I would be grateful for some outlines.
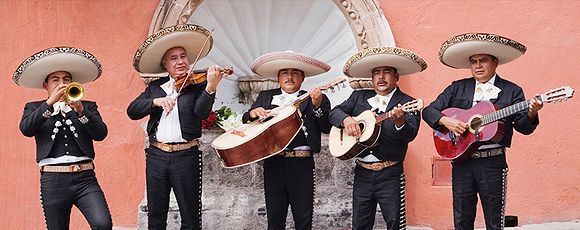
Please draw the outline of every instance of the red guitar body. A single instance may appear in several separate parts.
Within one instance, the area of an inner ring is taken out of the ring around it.
[[[503,138],[504,131],[503,123],[497,121],[478,127],[477,122],[478,119],[483,116],[494,112],[498,109],[489,101],[483,101],[468,110],[453,108],[445,109],[442,113],[443,115],[460,120],[468,124],[468,130],[464,132],[461,136],[455,136],[445,128],[434,131],[434,141],[436,150],[441,157],[458,161],[462,161],[467,159],[482,145],[500,142],[499,141]]]

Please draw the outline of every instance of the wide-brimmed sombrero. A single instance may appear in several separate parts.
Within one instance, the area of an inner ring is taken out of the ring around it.
[[[133,66],[138,72],[151,74],[167,72],[163,68],[161,62],[164,54],[170,49],[176,47],[183,47],[185,50],[190,64],[192,64],[199,53],[201,58],[205,57],[211,49],[213,44],[213,38],[210,37],[202,52],[200,53],[203,45],[210,35],[210,32],[202,26],[190,24],[181,24],[162,29],[147,38],[141,45],[135,53]]]
[[[357,78],[372,78],[372,70],[378,67],[387,66],[395,68],[400,75],[406,75],[422,71],[427,68],[426,62],[418,55],[411,51],[405,49],[394,47],[373,47],[358,52],[349,58],[345,64],[343,71],[346,76]]]
[[[258,75],[265,77],[276,77],[280,69],[290,69],[288,68],[298,69],[304,72],[304,77],[309,77],[321,74],[329,71],[331,67],[323,61],[314,58],[307,55],[291,51],[279,51],[265,54],[256,59],[251,66],[251,70]]]
[[[13,80],[17,85],[30,88],[37,88],[42,89],[44,81],[49,74],[59,71],[65,71],[71,74],[72,80],[81,84],[96,80],[102,73],[101,65],[94,55],[84,50],[72,47],[61,46],[49,48],[36,53],[21,63],[13,74]]]
[[[468,33],[455,36],[450,38],[442,44],[439,53],[440,61],[444,64],[453,68],[466,69],[470,68],[470,57],[477,54],[486,54],[494,56],[498,59],[499,64],[504,64],[515,60],[526,52],[526,47],[522,44],[514,40],[494,34],[484,33]]]

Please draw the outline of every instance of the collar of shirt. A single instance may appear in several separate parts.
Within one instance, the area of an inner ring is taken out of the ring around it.
[[[295,93],[290,94],[282,90],[282,94],[276,95],[273,96],[272,103],[270,104],[280,106],[288,104],[295,101],[298,97],[299,91],[293,92]]]
[[[494,84],[497,74],[496,74],[488,81],[484,83],[481,83],[476,81],[475,86],[474,95],[473,99],[474,103],[485,100],[489,100],[497,98],[500,91],[502,90],[497,87]]]
[[[72,109],[67,103],[60,101],[53,104],[53,114],[52,112],[51,116],[54,116],[60,113],[64,116],[65,116],[65,114],[73,110]]]
[[[372,108],[371,109],[372,111],[377,110],[378,113],[385,112],[390,101],[390,100],[397,89],[396,88],[387,95],[383,96],[383,95],[376,94],[375,96],[368,99],[367,100],[367,101]]]
[[[177,94],[175,88],[175,81],[171,76],[167,76],[169,77],[169,80],[160,86],[163,89],[167,96],[174,98]]]

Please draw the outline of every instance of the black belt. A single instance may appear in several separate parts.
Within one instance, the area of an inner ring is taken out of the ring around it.
[[[503,154],[505,153],[505,147],[501,147],[501,148],[488,149],[482,150],[477,150],[473,155],[472,153],[471,158],[482,158],[491,157]]]

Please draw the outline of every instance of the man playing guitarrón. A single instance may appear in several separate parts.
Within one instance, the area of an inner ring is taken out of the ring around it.
[[[421,117],[417,114],[405,114],[402,109],[394,107],[415,99],[402,92],[398,86],[399,76],[423,71],[427,66],[422,58],[410,51],[404,49],[392,47],[376,47],[361,51],[350,58],[345,64],[344,72],[347,76],[372,79],[373,90],[355,90],[347,100],[333,109],[330,114],[330,121],[334,126],[345,129],[347,134],[351,136],[358,136],[362,133],[357,121],[353,117],[370,109],[379,115],[390,110],[391,118],[382,122],[378,141],[375,145],[360,153],[356,160],[353,194],[353,229],[373,229],[377,203],[380,205],[383,217],[389,230],[406,228],[405,199],[405,178],[403,168],[403,163],[409,142],[413,141],[418,132]]]
[[[493,34],[476,33],[478,34],[464,34],[453,37],[443,43],[439,55],[442,63],[453,68],[464,69],[471,69],[472,77],[455,81],[442,92],[423,112],[423,119],[435,130],[447,129],[450,135],[457,137],[469,132],[467,124],[457,119],[443,115],[442,111],[448,108],[468,109],[482,101],[491,101],[497,108],[503,108],[525,100],[523,90],[517,85],[500,77],[496,72],[497,66],[514,60],[525,53],[526,47],[516,41]],[[504,224],[505,195],[508,169],[505,154],[505,148],[510,147],[513,129],[525,135],[531,134],[539,124],[538,112],[544,105],[539,101],[532,99],[529,104],[529,110],[518,112],[503,119],[504,129],[498,132],[503,132],[504,137],[500,141],[480,146],[474,154],[461,162],[457,161],[453,162],[452,175],[453,207],[455,230],[468,230],[474,228],[478,192],[482,205],[487,229],[503,229]]]
[[[304,101],[299,107],[303,123],[302,127],[286,148],[278,154],[264,160],[264,185],[268,225],[268,229],[285,229],[288,207],[290,204],[296,229],[312,229],[312,225],[314,190],[314,160],[312,154],[320,152],[321,144],[321,132],[328,133],[331,127],[328,121],[328,115],[330,111],[330,102],[318,87],[309,92],[311,100]],[[264,54],[256,59],[251,67],[253,72],[262,76],[277,76],[280,88],[260,92],[257,98],[248,112],[244,113],[243,118],[244,123],[268,116],[271,109],[290,103],[306,92],[300,89],[305,77],[310,77],[327,72],[331,68],[326,63],[303,54],[289,51]]]

